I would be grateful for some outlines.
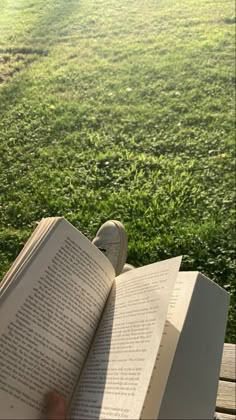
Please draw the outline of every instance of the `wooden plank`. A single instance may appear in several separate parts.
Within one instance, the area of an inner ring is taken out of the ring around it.
[[[236,381],[236,373],[235,358],[236,354],[235,353],[236,345],[232,344],[224,344],[224,348],[223,353],[221,367],[220,375],[220,379],[224,379],[234,381]]]
[[[236,383],[234,382],[229,382],[220,380],[219,382],[217,398],[216,407],[216,411],[223,412],[230,414],[236,414],[235,400],[236,390]]]
[[[220,420],[236,420],[236,415],[229,414],[225,413],[216,412],[216,414],[219,419]]]

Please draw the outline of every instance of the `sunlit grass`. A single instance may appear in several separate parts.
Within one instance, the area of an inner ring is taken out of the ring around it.
[[[110,218],[118,218],[124,222],[129,234],[129,261],[137,266],[183,253],[183,269],[200,270],[230,291],[232,296],[227,337],[228,341],[235,341],[234,317],[235,291],[233,258],[234,250],[234,208],[233,204],[234,174],[234,33],[235,29],[234,6],[232,1],[194,0],[150,0],[143,2],[136,0],[14,0],[0,3],[0,153],[2,157],[0,170],[1,200],[0,208],[1,226],[0,231],[1,273],[7,269],[38,220],[48,215],[64,215],[91,239],[100,224]]]

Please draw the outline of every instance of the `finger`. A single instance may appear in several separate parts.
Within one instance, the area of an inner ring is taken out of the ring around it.
[[[66,418],[66,407],[64,398],[55,392],[51,392],[47,395],[46,412],[46,419],[49,420],[65,420]]]

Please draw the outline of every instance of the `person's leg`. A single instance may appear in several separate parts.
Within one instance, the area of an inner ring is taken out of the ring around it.
[[[126,263],[123,268],[121,274],[122,274],[131,270],[135,269],[136,267],[133,266],[133,265]]]

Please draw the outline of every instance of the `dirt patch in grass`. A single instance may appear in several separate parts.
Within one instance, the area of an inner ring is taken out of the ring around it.
[[[33,62],[35,62],[39,57],[48,55],[47,50],[29,48],[25,47],[21,47],[19,48],[9,48],[0,50],[0,84],[4,83],[13,77],[15,73],[17,73],[21,71]]]

